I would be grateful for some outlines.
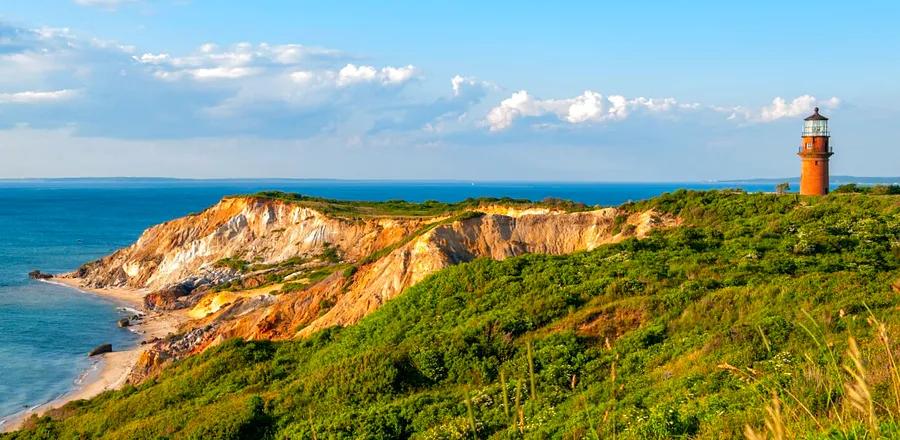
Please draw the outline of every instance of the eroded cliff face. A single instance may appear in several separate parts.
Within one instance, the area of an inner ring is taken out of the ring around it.
[[[234,197],[225,199],[201,213],[181,218],[149,228],[134,244],[96,262],[85,265],[76,274],[90,287],[123,287],[154,290],[189,281],[193,284],[216,283],[236,277],[235,271],[214,265],[223,258],[236,258],[257,263],[273,263],[297,256],[312,255],[322,251],[326,244],[336,247],[347,260],[356,260],[407,235],[433,219],[410,218],[406,219],[378,218],[353,220],[331,217],[316,210],[282,201],[249,197]]]
[[[284,291],[281,284],[270,286],[254,282],[251,289],[221,291],[198,289],[189,303],[191,320],[180,336],[151,344],[131,378],[136,382],[154,374],[165,363],[235,336],[251,339],[280,339],[302,337],[328,327],[355,323],[412,285],[445,267],[483,257],[501,259],[528,253],[564,254],[593,248],[634,236],[643,237],[654,229],[675,226],[679,220],[650,211],[633,213],[611,208],[571,213],[545,208],[522,208],[502,206],[481,206],[468,215],[456,217],[343,219],[287,202],[250,198],[228,198],[202,213],[165,223],[147,230],[136,243],[76,272],[90,286],[122,286],[149,291],[169,288],[173,285],[207,286],[233,279],[261,278],[259,274],[243,274],[236,270],[215,267],[215,262],[231,257],[270,265],[299,256],[315,256],[331,245],[340,253],[339,270],[300,289]]]

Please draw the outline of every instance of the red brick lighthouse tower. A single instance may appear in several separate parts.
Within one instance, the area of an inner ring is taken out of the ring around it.
[[[802,135],[802,141],[798,154],[802,161],[800,191],[800,195],[824,195],[828,193],[829,187],[829,159],[833,154],[829,142],[830,135],[828,127],[828,119],[819,113],[820,108],[816,107],[813,115],[806,118],[804,124]]]

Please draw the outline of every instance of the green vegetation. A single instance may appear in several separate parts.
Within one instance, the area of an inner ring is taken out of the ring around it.
[[[218,291],[254,289],[284,282],[284,287],[274,293],[289,292],[303,290],[320,281],[338,270],[345,271],[353,266],[341,263],[342,258],[338,249],[329,243],[324,243],[322,252],[315,257],[297,256],[274,263],[252,263],[236,258],[225,258],[216,262],[216,267],[227,267],[245,274],[243,277],[214,286],[210,290],[214,292]],[[287,278],[292,281],[285,282]]]
[[[352,266],[344,264],[336,264],[302,272],[293,278],[299,281],[286,282],[281,289],[281,293],[298,291],[302,291],[324,279],[336,272],[346,270]]]
[[[834,190],[835,193],[857,193],[877,195],[896,195],[900,194],[900,185],[892,184],[894,185],[870,185],[848,184],[844,184]]]
[[[446,269],[417,284],[353,327],[326,329],[305,340],[280,342],[232,340],[175,364],[155,380],[66,406],[53,416],[29,420],[29,429],[5,438],[186,438],[221,439],[244,438],[296,439],[329,438],[534,438],[701,439],[754,438],[859,439],[900,437],[900,375],[895,368],[900,315],[900,198],[852,194],[813,198],[785,195],[681,191],[625,207],[632,210],[652,208],[677,214],[686,222],[682,227],[568,256],[528,255],[499,262],[483,259]]]
[[[376,201],[352,201],[336,200],[277,191],[266,191],[239,197],[252,197],[271,200],[278,200],[310,207],[332,216],[348,218],[359,218],[379,216],[431,217],[456,214],[461,211],[472,210],[485,205],[500,204],[507,206],[519,206],[523,207],[542,206],[574,212],[589,210],[589,206],[579,203],[550,198],[537,202],[522,199],[502,198],[470,198],[457,203],[446,203],[432,200],[419,203],[409,202],[400,200]]]
[[[230,257],[228,258],[224,258],[217,261],[214,266],[218,268],[228,268],[240,272],[246,272],[250,267],[250,262],[237,258]]]

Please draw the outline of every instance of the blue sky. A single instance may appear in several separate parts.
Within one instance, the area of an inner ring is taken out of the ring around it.
[[[802,119],[817,105],[832,118],[834,174],[899,175],[900,59],[900,6],[894,2],[622,2],[500,2],[450,1],[345,2],[189,0],[0,0],[0,177],[79,176],[268,177],[509,180],[663,181],[795,176],[800,166],[795,154]]]

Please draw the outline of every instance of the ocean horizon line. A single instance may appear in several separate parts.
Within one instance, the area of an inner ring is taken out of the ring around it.
[[[723,179],[669,180],[535,180],[525,179],[521,180],[505,179],[421,179],[373,178],[323,178],[277,177],[202,178],[151,176],[94,176],[90,177],[0,177],[0,183],[37,182],[146,182],[195,182],[199,183],[222,182],[301,182],[370,183],[439,183],[462,184],[565,184],[580,185],[603,184],[607,185],[660,184],[709,184],[752,183],[774,183],[799,181],[800,176],[784,177],[762,177]],[[868,176],[836,175],[831,177],[832,183],[849,183],[853,181],[860,183],[893,183],[900,182],[900,176]]]

